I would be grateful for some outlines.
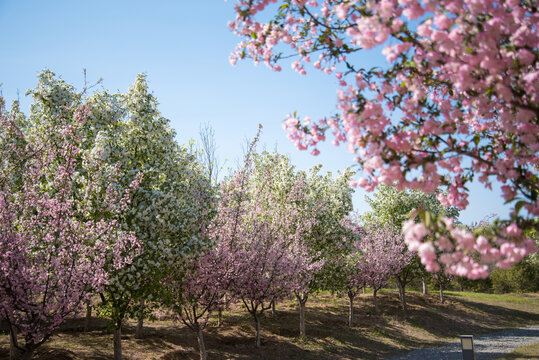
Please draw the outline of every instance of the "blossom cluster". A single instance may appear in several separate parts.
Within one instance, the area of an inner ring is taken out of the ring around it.
[[[526,232],[537,228],[536,218],[539,214],[538,178],[539,126],[537,114],[539,109],[538,14],[533,2],[512,0],[503,1],[479,0],[340,0],[336,1],[296,0],[238,0],[235,5],[236,19],[229,24],[230,29],[243,38],[231,56],[231,63],[248,56],[256,63],[262,61],[273,70],[280,71],[286,49],[297,59],[290,66],[300,74],[306,74],[309,66],[336,77],[339,85],[337,92],[338,114],[318,120],[288,115],[283,124],[290,140],[300,149],[312,148],[315,155],[319,152],[316,147],[331,131],[335,144],[345,144],[363,170],[363,176],[355,182],[369,191],[380,184],[395,185],[400,190],[407,188],[431,193],[444,186],[447,190],[436,195],[442,204],[463,209],[468,205],[467,183],[477,180],[490,190],[494,182],[501,184],[504,201],[515,204],[508,220],[503,221],[498,235],[528,251]],[[381,49],[388,62],[372,69],[364,69],[356,52]],[[517,227],[519,235],[509,235],[502,229],[509,226]],[[271,20],[258,22],[258,18],[265,18],[277,6]],[[498,241],[493,237],[487,239],[492,246],[499,247]]]

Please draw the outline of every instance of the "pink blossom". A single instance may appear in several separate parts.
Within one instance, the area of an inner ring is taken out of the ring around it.
[[[295,127],[288,127],[291,140],[300,149],[315,148],[322,139],[319,133],[329,130],[335,137],[335,142],[352,152],[366,180],[358,185],[372,191],[378,184],[395,182],[398,187],[434,192],[441,186],[446,192],[438,194],[438,199],[445,205],[465,209],[468,205],[468,184],[476,179],[486,188],[491,188],[495,180],[501,185],[503,198],[513,206],[511,218],[500,221],[499,232],[511,242],[521,243],[539,211],[539,203],[532,195],[536,190],[539,143],[536,113],[530,109],[537,108],[539,85],[538,59],[533,52],[539,42],[534,9],[527,1],[450,1],[388,0],[361,2],[339,0],[321,3],[321,8],[310,8],[308,15],[303,9],[305,1],[294,1],[289,4],[284,18],[270,16],[272,27],[287,26],[287,37],[283,36],[278,40],[300,58],[319,54],[315,67],[328,74],[336,73],[339,78],[337,97],[338,118],[328,127],[318,129],[316,137],[299,135]],[[253,9],[259,3],[237,0],[236,14],[249,14],[238,17],[234,31],[243,38],[235,52],[258,61],[274,53],[274,45],[262,37],[252,38],[258,14]],[[450,230],[454,225],[433,223],[428,227],[436,237],[440,228],[447,240],[440,245],[447,253],[463,251],[470,254],[477,252],[484,258],[495,258],[481,240],[479,245],[473,234]],[[382,51],[390,63],[386,67],[367,69],[335,49],[345,48],[351,52]],[[465,265],[459,262],[454,268],[475,278],[484,276],[485,268],[471,260]],[[493,261],[517,261],[517,254],[509,254]],[[489,235],[488,240],[493,249],[499,247],[493,235]],[[304,74],[304,69],[298,64],[297,71]],[[438,246],[438,239],[432,239],[434,247]],[[510,226],[517,223],[519,232]],[[415,238],[413,246],[422,241]]]
[[[508,235],[511,236],[520,236],[522,232],[521,231],[518,227],[516,223],[511,223],[506,229]]]

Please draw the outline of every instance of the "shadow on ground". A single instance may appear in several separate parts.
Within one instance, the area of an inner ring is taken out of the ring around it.
[[[389,357],[418,348],[437,346],[463,333],[478,334],[494,332],[503,328],[539,323],[539,314],[472,301],[448,295],[446,304],[442,305],[434,294],[426,296],[413,292],[408,294],[409,310],[405,314],[400,308],[398,297],[394,291],[386,291],[379,298],[382,315],[375,314],[371,296],[362,294],[356,301],[354,324],[351,328],[347,326],[347,299],[323,294],[309,300],[307,304],[307,338],[299,338],[299,316],[294,302],[286,302],[278,305],[275,316],[266,315],[262,322],[262,349],[256,350],[254,336],[254,324],[249,314],[238,308],[224,313],[224,325],[217,328],[212,320],[205,331],[206,348],[210,359],[374,359]],[[122,339],[124,358],[135,360],[157,359],[170,360],[199,358],[196,337],[187,327],[168,321],[147,323],[142,340],[134,338],[134,323],[130,322],[124,327]],[[57,359],[68,360],[102,360],[112,358],[112,336],[104,319],[94,319],[91,332],[82,332],[83,319],[74,319],[69,322],[45,345],[36,353],[36,359],[47,360]],[[8,358],[8,335],[0,335],[0,358]]]

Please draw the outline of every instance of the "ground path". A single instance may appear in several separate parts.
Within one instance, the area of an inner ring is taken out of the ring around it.
[[[488,334],[474,336],[474,341],[476,356],[476,360],[484,360],[497,359],[505,354],[510,353],[519,346],[528,345],[539,342],[539,325],[534,325],[516,329],[510,329]],[[416,350],[403,355],[391,358],[390,360],[410,360],[414,359],[451,360],[462,360],[462,354],[460,344],[460,339],[445,346],[434,348],[428,348]]]

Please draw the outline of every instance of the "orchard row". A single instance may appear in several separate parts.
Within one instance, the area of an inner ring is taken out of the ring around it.
[[[377,311],[376,293],[393,275],[398,277],[402,304],[406,307],[405,288],[413,273],[424,272],[424,268],[404,243],[400,230],[410,211],[422,206],[439,215],[457,217],[458,210],[441,206],[434,196],[418,192],[399,192],[390,187],[383,188],[370,200],[373,211],[360,216],[352,214],[352,171],[347,170],[336,177],[320,173],[320,165],[308,171],[299,171],[281,154],[256,151],[257,135],[249,146],[242,165],[218,184],[210,177],[211,165],[204,166],[200,152],[179,146],[166,118],[161,117],[142,74],[125,94],[96,93],[90,96],[76,91],[48,70],[40,75],[37,87],[29,92],[34,99],[29,116],[25,116],[15,102],[9,111],[2,104],[0,142],[2,161],[0,170],[0,317],[10,325],[13,351],[27,358],[58,329],[61,324],[84,306],[91,307],[114,323],[115,359],[121,359],[121,323],[128,317],[143,319],[155,308],[166,308],[197,334],[202,358],[206,357],[203,332],[211,313],[233,301],[243,303],[256,324],[256,345],[260,346],[260,316],[276,302],[293,295],[300,304],[299,334],[305,336],[305,309],[310,293],[322,290],[345,291],[350,299],[350,326],[355,295],[365,286],[372,288]],[[17,341],[17,333],[24,338],[24,344]],[[97,295],[102,300],[91,305]]]

